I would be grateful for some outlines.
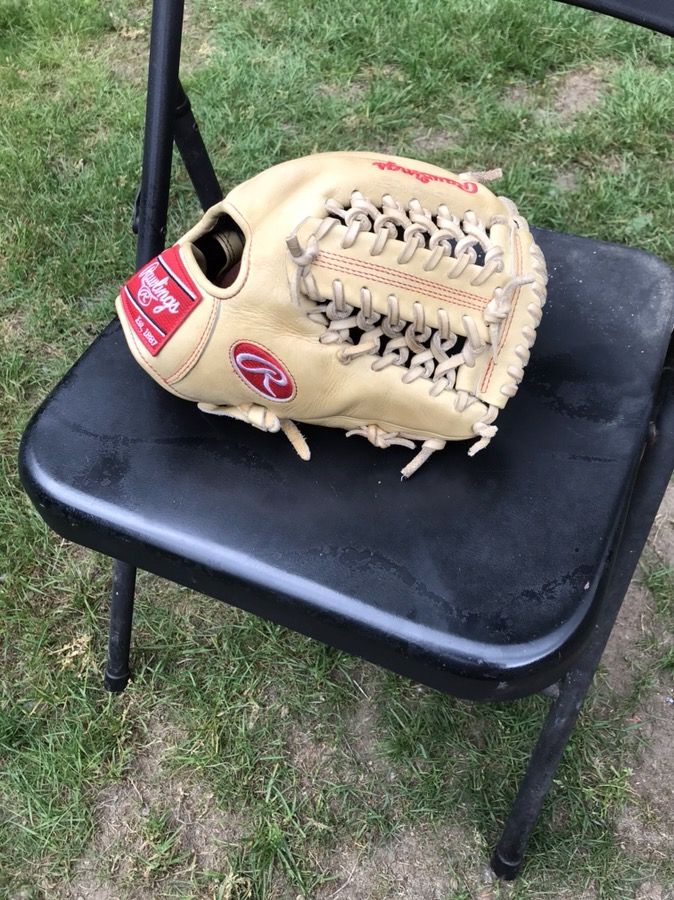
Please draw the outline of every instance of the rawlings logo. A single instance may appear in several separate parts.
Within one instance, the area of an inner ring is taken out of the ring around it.
[[[137,302],[146,309],[153,303],[152,312],[157,314],[167,311],[174,316],[180,311],[180,300],[173,295],[167,286],[171,277],[167,274],[164,278],[158,277],[157,273],[160,263],[156,260],[138,273],[139,285],[137,295]]]
[[[412,176],[422,183],[427,184],[434,181],[449,184],[462,190],[469,193],[476,193],[478,188],[476,183],[468,181],[462,182],[446,177],[420,171],[401,166],[391,161],[382,162],[376,161],[371,164],[384,171],[400,172]]]
[[[168,249],[137,272],[121,287],[120,301],[128,323],[138,340],[152,356],[156,356],[180,327],[184,321],[202,300],[202,295],[182,263],[178,245]]]
[[[295,391],[295,386],[290,376],[279,361],[267,350],[262,346],[248,342],[239,342],[232,347],[230,352],[233,365],[240,377],[256,392],[276,402],[285,402],[293,398]]]

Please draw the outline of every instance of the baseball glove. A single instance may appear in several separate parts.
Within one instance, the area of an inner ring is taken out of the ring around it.
[[[417,161],[365,152],[324,153],[280,164],[239,185],[183,238],[135,274],[122,288],[116,305],[129,346],[138,363],[169,392],[198,403],[201,410],[242,420],[266,431],[284,431],[303,460],[311,455],[294,421],[342,428],[382,448],[397,444],[420,451],[401,472],[407,478],[448,441],[476,438],[468,454],[485,448],[497,431],[494,421],[522,380],[545,300],[546,268],[527,224],[510,200],[495,196],[478,175],[457,175]]]

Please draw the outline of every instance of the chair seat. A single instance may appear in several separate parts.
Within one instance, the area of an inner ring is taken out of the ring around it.
[[[644,252],[543,230],[536,232],[550,272],[548,301],[523,386],[499,418],[499,433],[486,450],[469,460],[466,441],[449,445],[404,484],[398,474],[411,452],[397,447],[384,452],[334,429],[303,427],[313,454],[310,462],[301,462],[283,436],[264,434],[243,424],[199,413],[196,407],[165,392],[143,373],[130,356],[117,323],[111,323],[39,408],[24,436],[20,462],[25,487],[48,525],[65,537],[248,610],[450,693],[471,698],[511,698],[533,692],[556,680],[577,655],[599,610],[595,590],[634,467],[641,453],[673,318],[674,272]]]

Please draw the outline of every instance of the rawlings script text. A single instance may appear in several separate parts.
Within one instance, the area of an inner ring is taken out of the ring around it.
[[[427,184],[430,182],[439,182],[449,184],[462,190],[469,193],[476,193],[478,188],[477,184],[469,181],[461,182],[450,178],[408,168],[399,165],[391,161],[382,162],[376,161],[372,164],[383,171],[400,172],[412,176],[422,183]]]
[[[158,277],[157,270],[159,264],[156,260],[139,273],[139,284],[137,296],[137,302],[146,309],[152,305],[152,313],[157,314],[166,311],[175,316],[180,310],[180,300],[174,296],[166,286],[169,281],[168,274],[163,278]]]

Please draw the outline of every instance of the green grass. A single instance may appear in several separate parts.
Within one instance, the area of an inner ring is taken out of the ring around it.
[[[440,696],[269,624],[143,575],[140,579],[134,651],[135,680],[125,695],[113,700],[102,691],[99,671],[105,653],[107,562],[48,533],[19,487],[15,463],[18,438],[32,409],[110,317],[116,287],[133,266],[133,240],[128,227],[138,177],[149,6],[130,1],[1,0],[0,5],[0,315],[0,612],[3,674],[0,713],[0,897],[65,897],[70,882],[85,896],[97,878],[115,896],[257,898],[327,897],[356,872],[339,897],[356,896],[357,860],[372,860],[366,897],[392,896],[380,864],[387,846],[442,872],[449,899],[499,895],[479,878],[546,704],[538,697],[506,706],[477,707]],[[516,0],[405,0],[391,5],[373,0],[233,2],[188,3],[183,76],[223,185],[232,185],[276,161],[318,150],[374,148],[424,158],[457,171],[503,166],[500,191],[515,198],[528,219],[539,225],[640,246],[672,262],[674,51],[666,38],[557,4]],[[599,685],[573,737],[517,886],[502,893],[519,898],[595,896],[630,899],[647,878],[671,886],[674,872],[666,858],[620,844],[616,825],[626,804],[636,802],[629,777],[639,741],[633,718],[658,678],[672,678],[672,652],[665,642],[655,648],[656,666],[625,697]],[[573,72],[590,73],[600,87],[593,103],[570,118],[559,111],[565,80]],[[168,237],[181,234],[198,213],[186,176],[176,165]],[[662,566],[647,573],[660,633],[672,632],[672,571]]]
[[[674,616],[674,567],[658,562],[647,568],[645,581],[655,600],[658,613],[663,617],[667,617],[671,620]]]

